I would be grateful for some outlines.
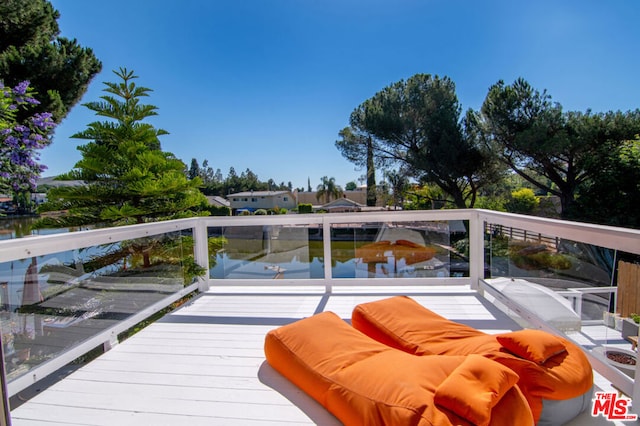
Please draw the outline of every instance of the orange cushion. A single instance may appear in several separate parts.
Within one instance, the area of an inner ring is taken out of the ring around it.
[[[491,335],[466,325],[449,320],[426,308],[408,296],[396,296],[376,301],[357,305],[352,312],[352,326],[373,338],[392,347],[416,355],[462,355],[479,354],[498,362],[516,372],[520,377],[518,385],[525,395],[534,413],[534,418],[538,420],[543,408],[543,399],[560,400],[569,399],[583,395],[593,387],[593,371],[588,359],[581,348],[566,339],[553,336],[561,342],[566,351],[549,358],[543,365],[518,356],[503,347],[495,335]]]
[[[463,356],[440,356],[418,357],[388,347],[362,334],[331,312],[325,312],[269,331],[265,339],[265,353],[267,361],[271,366],[330,411],[345,425],[383,424],[394,425],[444,426],[451,425],[467,426],[472,423],[455,411],[435,403],[434,396],[438,387],[466,360]],[[491,426],[533,425],[533,416],[525,398],[517,386],[511,386],[497,401],[490,414]],[[490,360],[491,365],[488,369],[503,368]]]
[[[436,390],[434,402],[453,411],[462,417],[480,426],[488,425],[490,421],[493,407],[497,404],[507,391],[515,385],[519,377],[511,370],[480,355],[469,355],[440,385]]]
[[[542,365],[552,357],[561,353],[566,352],[566,348],[561,340],[549,333],[539,330],[526,329],[508,333],[497,335],[496,338],[499,343],[511,353]]]

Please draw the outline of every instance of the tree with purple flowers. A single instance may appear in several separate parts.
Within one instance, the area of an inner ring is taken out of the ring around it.
[[[0,193],[17,195],[22,193],[35,191],[36,185],[36,180],[47,167],[39,163],[39,151],[51,143],[51,137],[55,124],[50,113],[46,112],[38,112],[30,114],[26,120],[19,122],[16,117],[19,112],[29,112],[32,108],[40,103],[35,97],[28,81],[21,82],[12,88],[5,86],[0,80]]]

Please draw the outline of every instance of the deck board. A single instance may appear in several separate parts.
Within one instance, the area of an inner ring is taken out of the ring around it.
[[[186,306],[151,325],[12,411],[12,421],[14,426],[29,426],[37,424],[66,425],[134,425],[147,424],[170,425],[321,425],[332,426],[340,424],[331,414],[272,369],[265,361],[263,347],[265,334],[273,328],[329,309],[348,321],[355,304],[381,299],[392,294],[410,294],[423,305],[451,319],[467,323],[489,332],[497,332],[519,328],[511,319],[466,287],[406,289],[377,287],[336,289],[330,294],[317,289],[286,288],[279,294],[270,294],[268,289],[217,289],[201,295]]]

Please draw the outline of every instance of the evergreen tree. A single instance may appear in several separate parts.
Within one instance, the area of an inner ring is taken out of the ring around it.
[[[351,121],[352,127],[346,127],[338,133],[341,139],[335,142],[336,147],[341,151],[342,155],[358,167],[366,167],[367,199],[367,206],[375,206],[377,202],[375,170],[375,152],[377,148],[371,135],[364,129],[360,127],[358,119],[363,112],[362,110],[357,110],[352,114]]]
[[[423,74],[417,74],[407,80],[402,80],[383,89],[355,109],[350,116],[350,127],[341,132],[342,139],[337,145],[347,159],[367,162],[367,186],[374,178],[369,172],[374,162],[368,153],[372,152],[376,163],[383,165],[396,165],[404,168],[419,182],[436,184],[446,193],[458,208],[473,207],[478,191],[484,186],[494,182],[499,176],[486,170],[499,170],[491,165],[495,161],[491,154],[481,149],[473,125],[473,114],[469,113],[462,118],[460,105],[455,90],[455,85],[451,79]]]
[[[200,167],[198,162],[196,158],[192,158],[190,167],[187,173],[187,175],[190,180],[194,179],[200,175]]]
[[[603,200],[616,190],[612,179],[602,186],[598,182],[614,178],[617,166],[611,167],[620,160],[620,152],[640,131],[640,110],[621,112],[594,113],[589,110],[585,112],[563,112],[560,103],[553,103],[548,92],[535,90],[526,80],[519,78],[511,86],[500,81],[490,88],[481,110],[481,124],[486,141],[498,158],[521,177],[544,192],[558,196],[561,202],[563,218],[585,220],[578,196],[587,186],[591,189],[599,188],[605,191],[594,198]]]
[[[0,6],[0,78],[6,86],[14,86],[28,80],[41,103],[33,111],[18,113],[17,120],[24,123],[28,114],[47,112],[52,113],[54,121],[58,123],[65,117],[72,106],[76,104],[85,92],[92,78],[101,71],[102,65],[89,48],[81,47],[76,40],[70,40],[59,36],[60,32],[57,21],[60,15],[47,0],[1,0]]]
[[[206,199],[197,188],[201,183],[199,176],[190,181],[184,173],[185,164],[173,155],[160,149],[159,136],[168,133],[142,121],[156,114],[156,106],[140,104],[141,97],[148,96],[150,89],[136,85],[133,80],[137,78],[132,71],[121,69],[114,73],[121,79],[121,83],[107,83],[101,101],[84,104],[99,116],[111,120],[90,123],[85,131],[77,133],[73,137],[91,141],[79,147],[83,158],[75,165],[75,169],[58,179],[85,181],[85,185],[52,189],[48,195],[49,201],[41,207],[41,211],[67,211],[58,218],[44,218],[39,225],[63,227],[87,224],[104,224],[112,226],[194,216],[206,206]]]

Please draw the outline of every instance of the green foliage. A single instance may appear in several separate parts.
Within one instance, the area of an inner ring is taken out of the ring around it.
[[[572,264],[569,258],[563,254],[550,252],[545,246],[541,245],[536,246],[526,242],[511,242],[509,249],[509,257],[514,264],[521,269],[530,270],[550,269],[557,270],[562,270],[571,268]]]
[[[204,160],[200,168],[197,164],[197,160],[192,159],[191,166],[188,170],[185,168],[185,175],[192,179],[192,177],[199,177],[202,181],[201,191],[207,195],[227,196],[232,193],[254,191],[276,191],[280,190],[293,191],[293,186],[291,182],[278,184],[272,179],[265,181],[261,181],[256,174],[248,168],[238,176],[233,166],[230,169],[228,174],[225,178],[219,168],[214,173],[214,169],[208,165],[208,160]]]
[[[206,209],[212,217],[213,216],[231,216],[231,210],[229,207],[223,206],[215,206],[207,205]]]
[[[404,202],[405,196],[410,187],[408,178],[405,171],[402,170],[394,171],[388,171],[384,174],[389,184],[391,190],[393,194],[393,206],[396,207],[400,206],[400,207],[404,206]]]
[[[98,102],[91,102],[85,105],[99,116],[110,120],[90,123],[87,129],[74,135],[75,138],[91,140],[78,148],[83,156],[72,171],[58,178],[84,181],[86,185],[54,188],[48,194],[49,201],[40,207],[40,212],[63,211],[63,215],[42,220],[37,226],[48,226],[63,227],[98,223],[113,226],[179,218],[208,214],[206,197],[197,189],[200,184],[199,177],[189,181],[184,173],[185,165],[172,154],[161,151],[159,137],[167,132],[142,121],[148,117],[156,115],[156,106],[140,104],[140,98],[148,95],[150,89],[136,85],[133,80],[137,78],[132,71],[121,69],[115,73],[122,81],[118,83],[106,83],[105,96]]]
[[[257,215],[268,215],[268,214],[267,210],[263,209],[258,209],[252,214]]]
[[[491,236],[490,242],[491,252],[494,257],[499,258],[503,258],[509,256],[509,238],[503,235],[497,233]]]
[[[313,212],[312,205],[313,204],[305,203],[300,203],[302,204],[298,204],[298,213],[302,214],[311,213]]]
[[[345,190],[348,191],[353,191],[357,189],[357,183],[353,181],[349,181],[351,182],[347,182],[347,183],[345,186]]]
[[[462,119],[460,106],[456,95],[454,82],[446,77],[442,78],[425,74],[417,74],[407,80],[402,80],[385,88],[363,103],[352,112],[350,119],[351,128],[357,130],[360,138],[366,136],[372,144],[377,163],[398,163],[406,168],[412,177],[421,182],[434,184],[440,187],[458,208],[473,207],[478,190],[484,185],[496,179],[498,168],[493,166],[493,156],[489,155],[482,149],[474,115],[469,113]],[[343,130],[343,156],[347,147],[352,146],[348,133]]]
[[[625,141],[619,145],[618,150],[613,150],[599,159],[600,171],[596,178],[582,185],[578,191],[576,210],[580,212],[580,220],[611,225],[640,228],[640,137],[636,136],[634,140]]]
[[[528,188],[522,188],[511,193],[511,197],[509,201],[505,205],[508,211],[516,213],[531,213],[539,204],[539,199],[535,196],[534,191]]]
[[[601,196],[605,196],[619,184],[624,184],[616,175],[614,164],[624,142],[631,139],[640,132],[640,110],[625,113],[617,112],[597,113],[563,112],[560,104],[552,102],[546,91],[538,92],[523,79],[517,79],[511,86],[500,81],[491,87],[482,107],[481,126],[485,141],[506,165],[544,193],[560,197],[563,217],[577,219],[582,218],[584,206],[577,205],[576,200],[583,187],[595,190]],[[598,185],[605,176],[606,184]]]
[[[13,86],[23,81],[29,81],[37,93],[41,103],[34,112],[51,112],[56,123],[60,122],[80,99],[94,76],[101,71],[101,64],[90,48],[82,48],[75,39],[71,40],[59,36],[60,31],[57,21],[60,15],[47,0],[2,0],[0,5],[0,78],[7,86]],[[17,118],[22,122],[26,116],[21,113]]]
[[[494,196],[479,196],[475,204],[475,208],[482,209],[498,211],[506,212],[507,210],[506,205],[507,201],[505,198]]]
[[[425,185],[421,186],[415,186],[407,190],[405,198],[405,202],[403,208],[407,210],[426,210],[443,209],[448,200],[446,195],[442,190],[442,189],[434,185]]]
[[[330,202],[332,198],[337,199],[343,195],[343,191],[341,187],[337,185],[333,177],[329,178],[325,176],[321,178],[322,183],[317,186],[316,197],[318,201],[323,200],[326,202]]]
[[[376,168],[376,150],[379,150],[372,136],[352,115],[351,123],[351,127],[346,127],[338,133],[341,139],[335,142],[335,145],[342,154],[347,160],[352,162],[358,167],[366,167],[367,196],[367,206],[375,206],[377,201],[375,170]],[[379,165],[384,165],[384,160],[379,155]]]

